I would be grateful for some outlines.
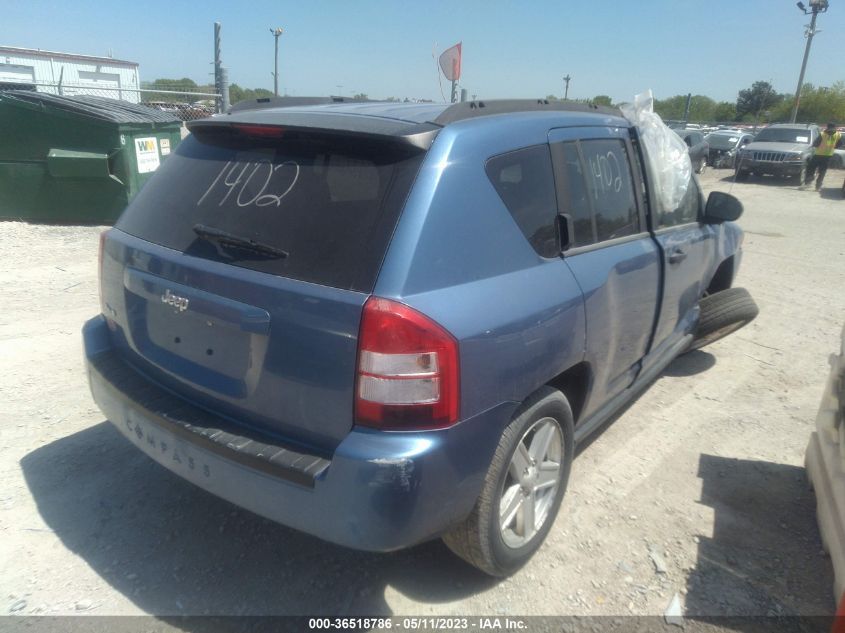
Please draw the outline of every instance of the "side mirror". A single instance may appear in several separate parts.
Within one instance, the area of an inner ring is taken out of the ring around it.
[[[717,224],[726,221],[735,221],[742,215],[743,209],[742,203],[735,197],[729,194],[717,191],[710,193],[706,203],[703,221],[708,224]]]
[[[742,145],[746,145],[752,142],[752,140],[750,137],[746,137],[742,139],[741,144]]]

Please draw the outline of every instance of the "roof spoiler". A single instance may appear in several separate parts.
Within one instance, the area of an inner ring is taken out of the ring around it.
[[[423,152],[428,150],[441,127],[428,123],[409,125],[405,122],[371,117],[348,116],[318,112],[297,111],[283,112],[276,110],[271,115],[260,111],[261,116],[215,117],[187,122],[187,128],[201,140],[213,138],[221,139],[243,137],[268,139],[273,138],[280,139],[293,134],[325,137],[366,139]],[[244,111],[244,116],[253,113]]]
[[[377,102],[376,100],[364,99],[351,97],[335,96],[316,97],[300,96],[273,96],[242,100],[233,105],[229,109],[230,113],[259,109],[269,108],[292,107],[298,107],[314,105],[323,105],[337,103],[354,103]]]

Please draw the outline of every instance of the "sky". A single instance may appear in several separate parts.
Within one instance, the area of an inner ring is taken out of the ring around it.
[[[614,102],[629,101],[636,94],[651,88],[658,99],[689,93],[706,95],[718,101],[736,101],[737,92],[758,80],[770,81],[779,93],[795,93],[805,43],[804,28],[809,21],[791,0],[675,0],[549,1],[463,0],[444,1],[332,0],[274,0],[184,2],[179,0],[99,1],[0,0],[0,44],[93,55],[108,55],[140,63],[140,80],[189,77],[198,83],[212,83],[213,22],[222,23],[222,58],[231,82],[250,88],[273,88],[273,38],[269,28],[282,26],[279,57],[280,93],[302,96],[365,93],[371,98],[449,99],[450,83],[439,76],[433,55],[462,40],[463,54],[461,86],[480,99],[564,96],[563,75],[570,75],[570,99],[609,95]],[[830,0],[830,10],[819,16],[805,81],[824,87],[845,79],[845,67],[841,36],[845,22],[845,0]]]

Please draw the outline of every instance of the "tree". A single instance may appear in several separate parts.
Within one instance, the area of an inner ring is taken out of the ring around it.
[[[241,88],[236,82],[229,85],[229,101],[233,105],[241,101],[247,100],[251,100],[259,98],[268,98],[274,96],[273,92],[269,90],[261,88],[255,89],[247,89]]]
[[[357,93],[351,98],[358,100],[367,100],[369,96],[365,93]]]
[[[783,96],[777,93],[769,82],[763,81],[755,81],[750,88],[739,91],[736,106],[736,114],[738,118],[745,118],[751,114],[754,120],[759,119],[761,114],[765,111],[770,110],[783,101]]]
[[[664,100],[655,100],[654,107],[655,112],[661,116],[664,120],[683,120],[686,107],[687,95],[677,95]],[[690,105],[688,121],[710,121],[714,120],[714,114],[716,105],[715,101],[708,97],[701,95],[693,95],[690,100]]]
[[[653,105],[654,111],[665,120],[679,120],[683,118],[684,106],[686,97],[682,95],[678,95],[665,99],[655,99]]]
[[[177,79],[159,78],[152,82],[142,82],[142,89],[151,90],[159,89],[169,91],[162,93],[142,93],[145,101],[187,102],[192,103],[198,100],[201,97],[175,94],[171,94],[168,92],[198,92],[198,86],[194,81],[188,78]]]
[[[187,78],[177,79],[159,78],[152,82],[145,82],[145,87],[152,89],[172,90],[177,91],[195,91],[198,85],[191,79]]]
[[[714,114],[716,106],[716,102],[711,98],[701,95],[695,95],[691,98],[689,114],[689,119],[696,121],[712,121],[714,118]]]
[[[608,95],[598,95],[593,98],[592,101],[593,104],[599,106],[605,106],[610,107],[613,105],[612,100]]]
[[[831,121],[840,124],[845,122],[845,83],[839,81],[828,87],[817,87],[807,82],[802,88],[797,120],[799,122],[824,124]],[[772,113],[772,120],[781,121],[789,121],[794,103],[794,96],[789,96],[780,103]]]
[[[713,122],[732,122],[736,120],[737,113],[735,104],[730,102],[720,102],[715,105],[713,112]]]

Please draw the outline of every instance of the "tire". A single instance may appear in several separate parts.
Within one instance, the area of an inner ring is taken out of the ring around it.
[[[738,330],[754,320],[759,312],[758,306],[745,288],[731,288],[726,290],[714,293],[706,296],[700,300],[700,319],[695,332],[695,336],[687,351],[698,349],[716,341]]]
[[[695,170],[696,174],[703,175],[706,169],[707,161],[706,157],[702,157],[698,166]]]
[[[735,172],[735,181],[740,182],[744,182],[748,180],[749,172],[744,170],[737,169]]]
[[[496,577],[508,576],[524,565],[542,544],[553,524],[566,489],[574,454],[574,421],[569,403],[560,391],[544,386],[522,404],[503,433],[485,478],[482,491],[471,513],[462,523],[443,535],[443,541],[457,555],[486,574]],[[532,528],[526,529],[527,498],[523,492],[524,485],[537,485],[531,494]],[[503,501],[511,506],[509,519],[501,518]],[[529,482],[515,478],[514,472],[531,478]],[[520,455],[526,455],[533,462],[522,459],[525,469],[520,469]],[[552,475],[548,466],[555,463],[559,466]],[[547,472],[547,479],[544,483],[538,478]]]

